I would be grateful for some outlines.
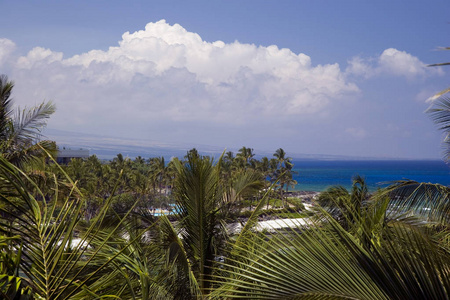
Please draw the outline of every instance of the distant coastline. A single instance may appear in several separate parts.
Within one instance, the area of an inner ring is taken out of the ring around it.
[[[60,147],[77,148],[84,148],[89,149],[90,153],[95,155],[101,159],[113,159],[119,152],[125,157],[133,159],[138,156],[146,158],[164,156],[167,160],[171,157],[177,157],[181,158],[185,155],[187,151],[195,147],[201,155],[209,155],[217,158],[222,154],[224,150],[236,153],[240,147],[228,147],[194,144],[161,142],[148,139],[135,139],[123,137],[116,137],[75,132],[46,128],[44,134],[48,139],[56,141]],[[430,158],[390,157],[354,156],[325,154],[317,154],[299,153],[286,148],[287,155],[295,161],[399,161],[415,161],[419,160],[430,161],[439,160],[440,157]],[[259,159],[264,156],[271,158],[276,148],[272,150],[262,150],[254,147],[255,158]],[[244,146],[252,146],[250,145],[241,145]]]

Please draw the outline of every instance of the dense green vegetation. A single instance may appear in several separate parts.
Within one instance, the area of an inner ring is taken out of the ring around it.
[[[200,155],[194,148],[182,159],[174,158],[168,162],[162,157],[146,159],[139,157],[132,160],[119,155],[111,161],[103,162],[93,155],[85,160],[75,159],[63,167],[55,163],[51,149],[34,137],[52,110],[35,112],[28,117],[32,126],[20,126],[24,119],[16,120],[11,116],[8,99],[12,88],[6,78],[2,77],[2,107],[0,115],[2,142],[0,166],[0,299],[343,299],[448,299],[450,286],[450,204],[448,187],[414,182],[400,182],[370,194],[363,179],[357,177],[350,192],[341,187],[332,187],[315,200],[313,208],[307,212],[299,198],[285,196],[288,189],[296,183],[292,180],[292,161],[280,147],[271,158],[254,159],[253,149],[242,147],[236,155],[228,151],[217,159]],[[278,224],[263,227],[262,217],[278,220]],[[171,215],[155,215],[156,209],[165,208]],[[24,134],[13,135],[21,128],[29,128]],[[437,122],[448,124],[448,118]]]
[[[61,166],[62,170],[51,164],[45,167],[59,178],[63,178],[62,171],[66,172],[71,179],[77,182],[77,186],[89,203],[88,218],[95,215],[105,199],[109,197],[113,188],[117,185],[113,198],[112,205],[115,210],[125,211],[138,201],[137,205],[155,210],[172,210],[176,201],[172,192],[177,176],[177,166],[178,159],[173,159],[168,162],[164,157],[156,157],[148,159],[137,157],[133,160],[128,158],[124,158],[122,154],[118,154],[112,161],[101,161],[94,154],[87,159],[73,159],[67,165]],[[292,161],[281,148],[276,151],[271,159],[264,157],[260,160],[254,158],[253,149],[242,147],[235,156],[231,151],[227,152],[216,162],[219,168],[218,173],[221,183],[229,188],[237,184],[242,184],[240,181],[243,174],[250,174],[261,183],[260,189],[266,189],[273,184],[271,196],[271,203],[280,208],[284,206],[294,206],[286,201],[285,192],[297,182],[291,178],[294,172]],[[239,202],[235,204],[234,210],[236,214],[254,207],[261,198],[261,193],[256,191],[253,193],[242,195]],[[197,150],[191,149],[185,157],[186,162],[191,155],[198,155]]]

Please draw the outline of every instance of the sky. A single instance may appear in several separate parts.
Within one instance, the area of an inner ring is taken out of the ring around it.
[[[4,12],[0,21],[0,74],[5,74],[15,82],[13,98],[18,107],[31,106],[51,100],[58,110],[48,121],[48,131],[57,130],[66,134],[75,133],[110,138],[152,141],[156,143],[182,144],[192,148],[207,145],[225,149],[237,149],[244,146],[263,151],[274,151],[281,147],[289,154],[317,154],[385,158],[441,158],[441,132],[424,112],[431,105],[429,97],[449,86],[450,67],[430,68],[427,64],[450,61],[450,51],[438,51],[438,47],[449,46],[450,22],[448,1],[310,1],[296,0],[274,1],[263,0],[193,1],[0,1],[0,9]]]

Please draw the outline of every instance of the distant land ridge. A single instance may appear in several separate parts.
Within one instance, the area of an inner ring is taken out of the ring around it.
[[[73,132],[47,128],[44,133],[45,137],[56,142],[59,147],[64,147],[77,149],[82,148],[89,149],[90,154],[95,155],[101,159],[112,159],[119,153],[125,156],[133,159],[138,156],[146,158],[162,156],[167,158],[174,157],[183,157],[189,149],[195,148],[203,155],[210,155],[215,157],[219,157],[225,149],[225,147],[206,145],[179,143],[171,143],[159,142],[146,139],[134,139]],[[340,155],[322,154],[309,154],[295,153],[289,149],[285,149],[289,157],[291,157],[295,160],[380,160],[418,160],[416,159],[389,157],[360,157]],[[280,146],[275,146],[274,150],[266,150],[254,149],[255,157],[259,159],[264,156],[271,158],[273,154]],[[226,147],[226,151],[231,151],[236,154],[240,147],[244,146],[253,148],[251,145],[242,145],[239,147]],[[436,160],[434,157],[428,160]],[[421,160],[427,160],[426,158]]]

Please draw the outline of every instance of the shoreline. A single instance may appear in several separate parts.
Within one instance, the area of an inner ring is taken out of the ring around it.
[[[301,199],[303,200],[301,201],[310,201],[321,193],[323,192],[319,191],[295,191],[295,190],[293,191],[286,192],[283,194],[285,198],[293,197]]]

